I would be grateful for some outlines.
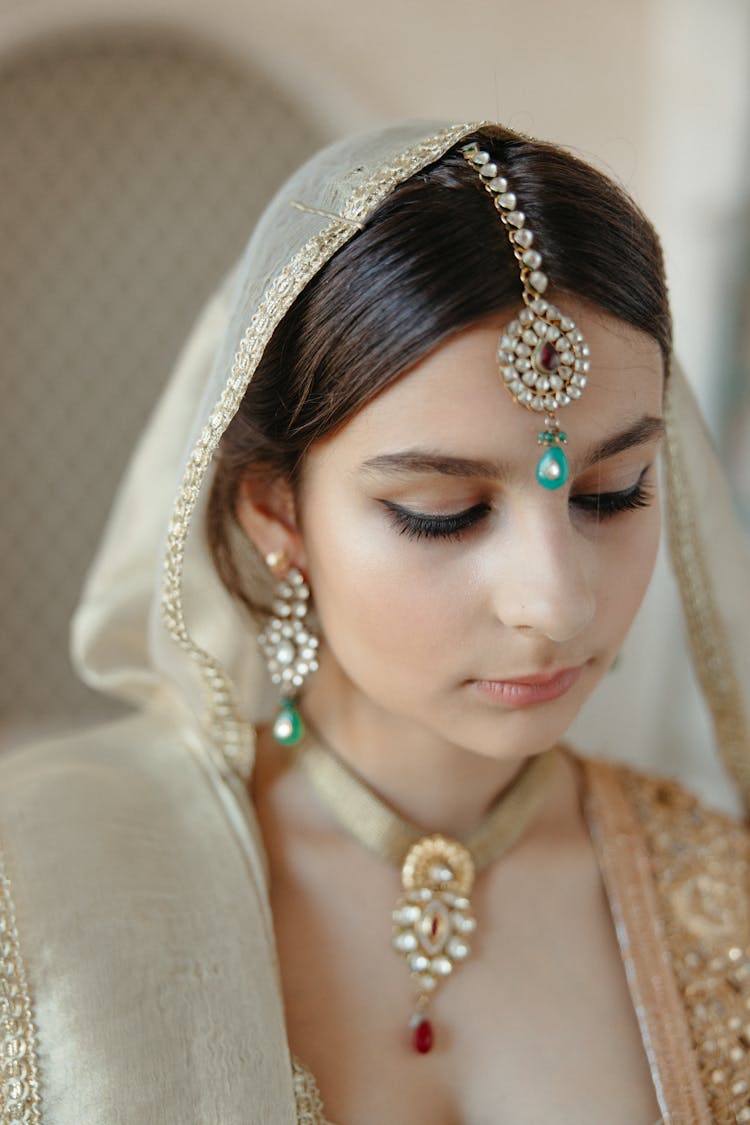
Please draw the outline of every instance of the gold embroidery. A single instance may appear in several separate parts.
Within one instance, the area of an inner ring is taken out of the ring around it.
[[[731,775],[739,785],[746,809],[750,809],[750,739],[738,685],[722,622],[716,604],[693,509],[693,499],[687,484],[688,478],[678,437],[678,427],[670,400],[668,382],[666,409],[667,435],[665,449],[665,462],[668,484],[668,528],[671,558],[679,584],[696,671],[713,716],[717,744]]]
[[[290,205],[292,208],[321,217],[336,220],[350,224],[356,230],[362,230],[365,224],[347,219],[345,216],[310,206],[296,200],[291,200]]]
[[[0,1033],[0,1125],[41,1125],[41,1117],[35,1033],[31,1011],[31,1004],[20,947],[9,880],[6,873],[3,855],[0,850]]]
[[[707,1125],[712,1121],[706,1092],[702,1083],[683,997],[669,963],[669,948],[661,921],[661,910],[647,844],[627,789],[627,771],[608,762],[582,759],[585,779],[584,807],[615,926],[617,938],[659,1105],[667,1122]]]
[[[647,839],[675,976],[684,1000],[702,1081],[711,1105],[712,1119],[718,1125],[750,1123],[750,915],[748,907],[748,879],[750,875],[750,839],[746,827],[707,809],[675,783],[627,773],[629,791]]]
[[[234,686],[219,662],[192,640],[185,621],[182,594],[182,580],[186,542],[193,512],[205,477],[222,434],[236,412],[274,329],[310,280],[345,242],[398,183],[438,158],[477,125],[462,125],[447,129],[422,142],[413,145],[354,190],[338,218],[334,218],[326,228],[311,238],[273,280],[256,310],[242,340],[227,383],[189,459],[174,506],[167,539],[161,600],[162,619],[170,635],[198,665],[208,696],[206,725],[229,765],[243,777],[249,776],[252,764],[254,737],[251,725],[240,717]]]
[[[292,1062],[293,1083],[297,1116],[297,1125],[334,1125],[326,1119],[319,1090],[314,1075],[294,1056]]]

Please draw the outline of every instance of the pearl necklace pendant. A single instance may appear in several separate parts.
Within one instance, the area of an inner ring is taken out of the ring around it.
[[[439,834],[419,839],[410,849],[402,866],[403,891],[393,912],[393,948],[405,957],[416,991],[415,1012],[410,1022],[413,1047],[420,1053],[429,1053],[433,1044],[433,1028],[426,1014],[431,999],[439,986],[470,953],[467,937],[475,931],[476,923],[470,911],[469,895],[474,881],[474,863],[471,853],[463,844]]]
[[[512,849],[539,810],[558,755],[553,748],[525,762],[464,843],[439,834],[424,836],[419,829],[392,810],[325,745],[308,734],[296,756],[313,788],[341,825],[367,848],[401,870],[403,891],[392,913],[392,947],[405,958],[415,991],[414,1014],[410,1022],[412,1045],[421,1055],[432,1050],[434,1035],[428,1013],[432,997],[444,981],[470,953],[470,939],[476,928],[469,901],[476,875]]]

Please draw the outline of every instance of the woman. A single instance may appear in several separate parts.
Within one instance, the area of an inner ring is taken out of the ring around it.
[[[744,711],[719,598],[711,622],[700,616],[708,558],[688,525],[694,473],[714,468],[671,355],[670,325],[658,242],[644,218],[613,184],[560,151],[496,128],[407,126],[340,143],[313,160],[281,190],[259,225],[233,287],[209,308],[136,454],[75,622],[74,650],[86,680],[141,704],[131,720],[19,753],[2,763],[3,925],[4,1113],[14,1101],[29,1121],[340,1122],[694,1122],[750,1120],[746,979],[749,974],[746,831],[667,784],[554,749],[616,654],[649,580],[659,534],[657,455],[665,434],[665,384],[676,554],[690,569],[688,612],[708,666],[719,740],[740,777]],[[729,520],[716,491],[707,515],[723,533]]]

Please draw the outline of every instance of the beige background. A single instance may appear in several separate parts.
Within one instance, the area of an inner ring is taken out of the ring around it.
[[[526,0],[378,0],[263,0],[255,3],[215,0],[210,5],[182,0],[0,0],[0,42],[8,53],[22,43],[76,27],[124,26],[187,31],[228,51],[252,67],[260,67],[331,135],[402,116],[445,116],[457,119],[496,118],[522,130],[572,146],[612,170],[635,194],[661,230],[668,255],[681,350],[699,384],[709,381],[722,271],[731,267],[731,251],[745,203],[740,191],[748,157],[748,44],[750,40],[750,6],[743,0]]]
[[[33,727],[101,714],[90,694],[76,688],[64,658],[66,624],[129,447],[201,300],[239,250],[255,213],[276,182],[304,151],[342,132],[404,117],[490,118],[569,146],[615,175],[634,193],[662,233],[671,281],[678,345],[711,423],[719,433],[726,365],[746,228],[749,86],[750,5],[741,0],[566,0],[545,2],[410,0],[288,0],[188,2],[184,0],[0,0],[0,78],[5,74],[3,165],[17,190],[15,213],[4,212],[23,282],[5,274],[3,300],[11,311],[21,289],[27,296],[18,316],[29,330],[14,352],[24,385],[4,438],[3,472],[13,480],[3,613],[6,742]],[[663,679],[640,684],[642,721],[653,733],[653,711],[670,693],[670,668],[684,658],[677,612],[662,569],[647,610],[644,643],[663,648]],[[139,246],[128,211],[106,211],[115,189],[105,180],[91,193],[100,150],[111,168],[119,129],[148,156],[141,180],[122,178],[119,205],[156,224]],[[45,416],[52,400],[40,372],[59,333],[69,342],[62,411]],[[681,701],[681,720],[665,739],[666,757],[682,754],[685,740],[705,741],[705,723],[692,698]],[[60,149],[49,184],[13,174],[36,144],[40,167],[49,156],[46,129]],[[127,397],[106,398],[136,366],[141,380]],[[30,420],[43,423],[31,461],[24,443]],[[78,169],[66,195],[55,195],[71,168]],[[123,369],[108,368],[115,341]],[[63,247],[43,274],[51,243]],[[99,197],[95,232],[86,218]],[[146,276],[155,285],[152,293],[133,280]],[[38,59],[41,48],[47,61],[41,86]],[[28,59],[29,88],[18,75]],[[109,323],[110,338],[96,334]]]

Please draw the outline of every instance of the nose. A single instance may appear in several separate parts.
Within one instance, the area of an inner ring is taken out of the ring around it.
[[[506,527],[500,551],[501,564],[498,568],[495,556],[495,576],[493,584],[496,615],[506,627],[533,632],[558,643],[572,640],[590,624],[596,612],[592,545],[571,523],[566,504],[560,504],[561,497],[545,497],[555,503],[544,503],[515,514],[511,528]]]

